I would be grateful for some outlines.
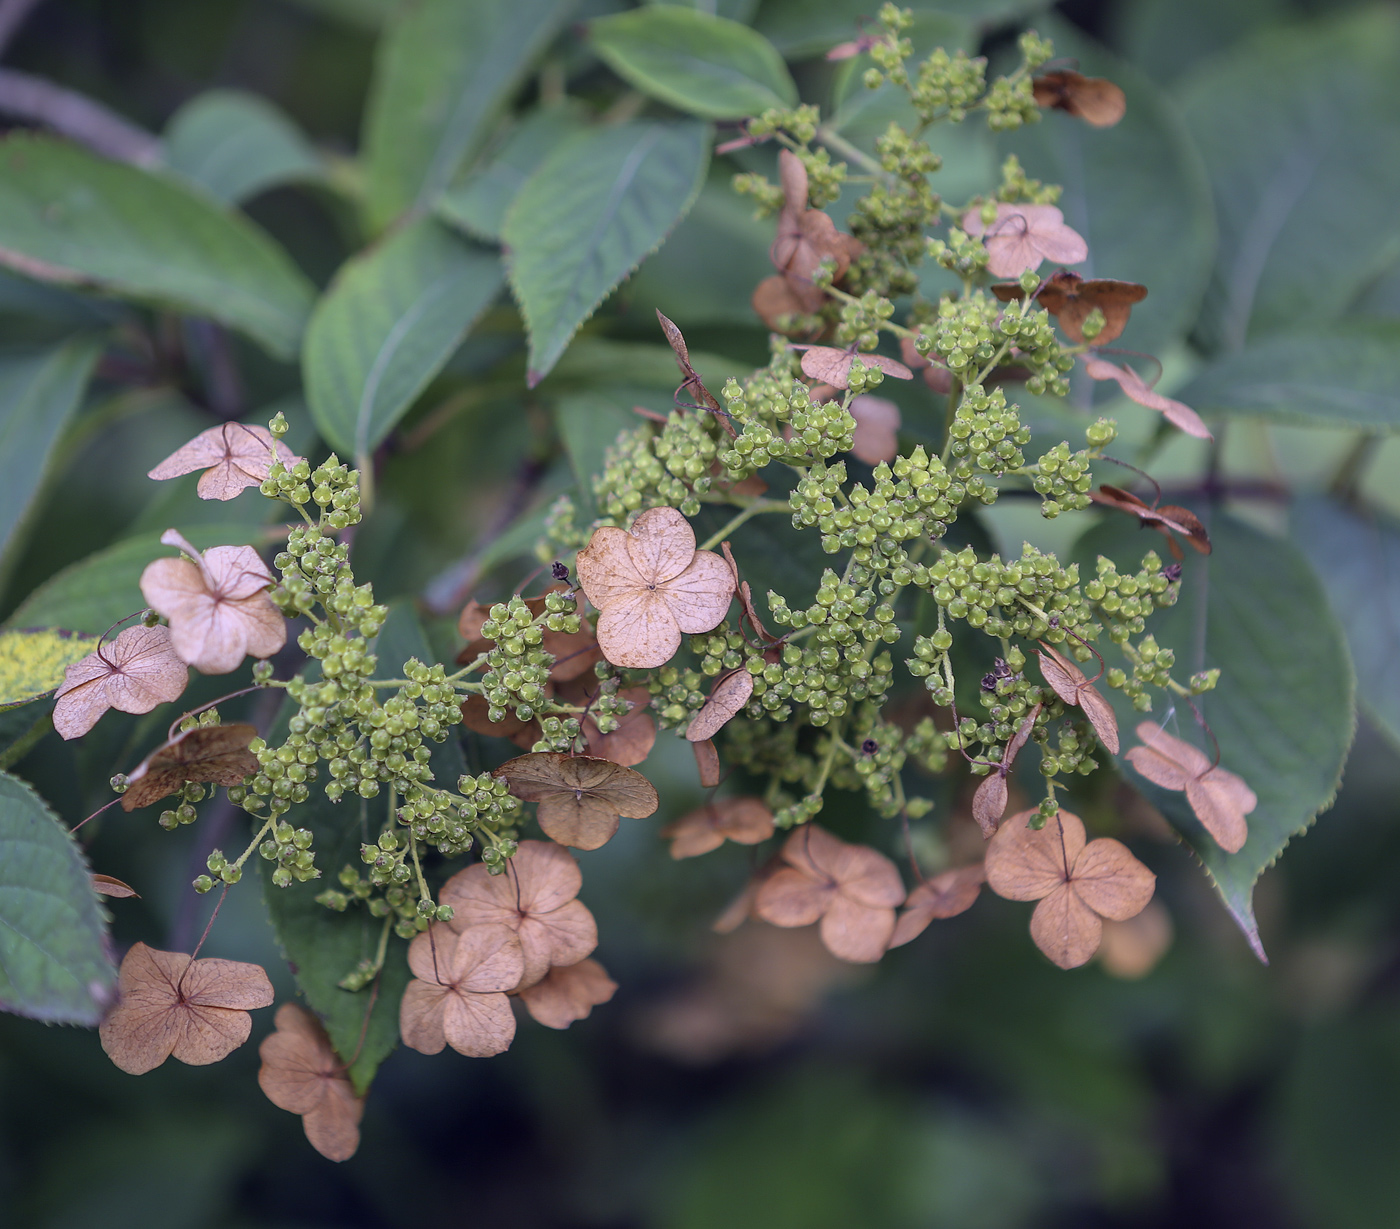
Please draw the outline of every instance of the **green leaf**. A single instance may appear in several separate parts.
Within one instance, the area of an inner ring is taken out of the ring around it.
[[[1067,223],[1086,239],[1090,259],[1074,267],[1081,275],[1136,281],[1148,286],[1148,297],[1135,307],[1121,346],[1157,352],[1185,335],[1196,318],[1214,260],[1215,240],[1209,189],[1203,168],[1174,109],[1148,79],[1064,23],[1047,18],[1036,27],[1053,40],[1058,54],[1072,56],[1085,74],[1107,77],[1122,86],[1128,103],[1125,118],[1109,129],[1096,129],[1065,113],[1050,111],[1038,123],[1007,137],[1004,148],[1017,153],[1030,176],[1065,186],[1059,203]]]
[[[145,606],[138,582],[142,571],[152,560],[173,554],[154,533],[131,537],[92,555],[60,571],[34,590],[6,621],[6,628],[61,628],[97,636],[122,619],[140,612]],[[256,526],[227,524],[190,526],[185,533],[190,542],[201,550],[220,544],[246,544],[259,542],[261,534]]]
[[[529,330],[529,386],[534,387],[556,363],[576,331],[604,299],[655,248],[688,212],[703,184],[709,156],[709,128],[704,124],[637,121],[584,134],[557,151],[525,183],[507,216],[504,229],[509,277]]]
[[[475,237],[494,242],[499,240],[507,211],[526,179],[555,150],[586,127],[585,112],[574,100],[566,100],[558,104],[538,107],[514,127],[485,162],[447,189],[437,202],[436,212],[446,221],[463,229]]]
[[[0,631],[0,710],[25,704],[56,689],[63,682],[65,668],[88,654],[96,646],[96,639],[53,628]]]
[[[0,560],[4,559],[42,486],[59,437],[80,402],[103,346],[99,340],[78,338],[33,356],[0,358]]]
[[[1183,87],[1184,115],[1209,170],[1220,231],[1219,253],[1203,320],[1203,334],[1224,350],[1239,348],[1247,338],[1338,316],[1400,243],[1400,215],[1393,206],[1400,189],[1400,13],[1379,6],[1341,20],[1271,31],[1212,61]]]
[[[656,6],[596,19],[589,27],[590,42],[604,62],[633,87],[680,110],[708,119],[744,119],[775,107],[791,107],[798,102],[798,91],[778,51],[759,33],[735,21],[680,7]]]
[[[261,96],[237,90],[211,90],[194,97],[177,111],[166,128],[163,150],[165,164],[173,171],[201,186],[223,203],[241,203],[276,185],[324,178],[323,165],[305,136],[281,110]]]
[[[557,32],[576,0],[421,0],[400,6],[379,46],[365,122],[367,210],[372,227],[382,228],[409,207],[429,207],[489,137],[496,119],[537,57]]]
[[[305,385],[312,415],[325,440],[347,457],[364,458],[387,436],[423,389],[432,380],[500,289],[503,279],[498,255],[470,245],[429,216],[402,227],[345,264],[313,314],[302,355]]]
[[[1198,373],[1176,396],[1205,415],[1222,414],[1255,417],[1283,423],[1332,428],[1355,427],[1393,431],[1400,430],[1400,324],[1353,321],[1342,327],[1319,327],[1300,334],[1275,336],[1248,343],[1242,351],[1221,357]]]
[[[1392,741],[1400,746],[1400,524],[1391,518],[1369,510],[1347,508],[1332,498],[1319,496],[1300,499],[1291,507],[1292,534],[1322,580],[1332,609],[1345,632],[1356,667],[1358,698],[1363,708]]]
[[[561,398],[555,409],[557,425],[578,484],[578,501],[582,514],[578,521],[585,525],[597,515],[592,485],[593,478],[602,472],[604,455],[621,431],[638,428],[643,422],[628,405],[603,393],[583,393]]]
[[[360,845],[376,839],[384,823],[384,804],[349,795],[339,804],[332,804],[315,785],[309,800],[287,812],[286,821],[313,832],[313,847],[321,879],[280,888],[271,883],[273,864],[261,858],[264,898],[277,940],[294,970],[295,979],[309,1006],[322,1019],[334,1048],[343,1061],[355,1060],[347,1071],[358,1093],[366,1091],[380,1063],[397,1046],[399,1004],[409,979],[405,946],[391,933],[387,935],[386,954],[376,991],[350,992],[337,985],[364,960],[374,960],[385,931],[385,921],[372,917],[363,904],[351,904],[343,914],[316,903],[315,896],[336,885],[336,876],[345,865],[361,869]]]
[[[49,1022],[95,1026],[115,991],[115,971],[106,953],[104,923],[88,869],[74,839],[28,784],[6,773],[0,773],[0,1009]]]
[[[764,0],[755,25],[786,58],[799,60],[818,56],[837,44],[855,39],[880,7],[865,0]],[[982,31],[1005,24],[1018,17],[1048,8],[1052,0],[915,0],[899,7],[912,9],[916,23],[912,31],[917,49],[930,45],[919,40],[920,28],[950,19],[975,21]]]
[[[224,211],[202,194],[163,175],[105,160],[58,139],[14,134],[0,143],[0,264],[39,280],[94,290],[185,313],[209,317],[249,335],[276,357],[294,356],[311,304],[314,289],[279,246],[243,216]]]
[[[1254,884],[1295,835],[1302,833],[1334,798],[1355,728],[1355,680],[1345,640],[1315,574],[1297,547],[1223,514],[1207,520],[1215,551],[1186,560],[1180,602],[1148,619],[1148,630],[1177,656],[1174,674],[1180,681],[1199,669],[1221,667],[1219,686],[1196,700],[1219,745],[1221,765],[1242,777],[1258,796],[1258,806],[1248,817],[1249,839],[1237,854],[1224,853],[1191,813],[1183,794],[1152,787],[1123,761],[1121,771],[1159,807],[1199,858],[1255,952],[1264,958],[1251,902]],[[1155,543],[1116,517],[1089,531],[1074,550],[1084,576],[1093,576],[1095,555],[1107,555],[1126,567]],[[1209,749],[1184,703],[1172,716],[1158,694],[1152,720],[1179,729],[1180,735]],[[1119,693],[1103,687],[1118,713],[1125,748],[1136,743],[1132,728],[1143,719]],[[1112,665],[1119,655],[1109,646],[1104,655]]]

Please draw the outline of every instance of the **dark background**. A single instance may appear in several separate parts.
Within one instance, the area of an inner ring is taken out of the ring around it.
[[[1189,856],[1142,817],[1137,830],[1176,929],[1173,947],[1146,978],[1117,980],[1096,964],[1067,975],[1049,967],[1026,939],[1026,908],[990,898],[869,970],[837,967],[803,934],[749,932],[718,942],[705,925],[743,870],[743,850],[674,870],[651,829],[638,823],[586,861],[584,898],[600,919],[601,958],[623,987],[615,1001],[563,1034],[525,1024],[510,1053],[487,1062],[398,1051],[379,1072],[357,1157],[336,1167],[305,1145],[297,1118],[272,1107],[257,1089],[255,1043],[211,1069],[169,1064],[137,1080],[112,1067],[91,1033],[0,1017],[0,1220],[11,1225],[110,1229],[462,1225],[607,1229],[1006,1229],[1060,1226],[1321,1229],[1400,1225],[1400,939],[1397,751],[1363,723],[1336,806],[1265,875],[1257,896],[1270,967],[1256,963]],[[272,97],[325,149],[352,153],[371,66],[377,0],[50,0],[31,13],[3,59],[98,98],[153,132],[199,90],[233,85]],[[368,529],[359,565],[385,598],[410,593],[477,533],[499,493],[497,457],[519,453],[526,422],[474,417],[429,461],[389,461],[378,527]],[[109,418],[99,440],[77,450],[8,591],[7,607],[37,580],[153,515],[146,466],[208,422],[203,385]],[[1198,62],[1267,26],[1308,18],[1308,6],[1277,0],[1084,0],[1060,11],[1169,88]],[[203,922],[187,886],[227,812],[179,834],[110,826],[92,847],[98,871],[160,867],[159,884],[140,902],[114,902],[118,940],[184,946]],[[279,189],[250,208],[322,283],[348,251],[338,206],[316,191]],[[99,792],[114,750],[93,739],[79,757],[43,748],[20,768],[68,813]],[[253,876],[232,895],[206,952],[259,960],[281,976]],[[256,407],[288,391],[296,378],[248,354],[239,395]],[[647,767],[680,779],[674,746]],[[456,486],[437,482],[432,464],[456,467]]]

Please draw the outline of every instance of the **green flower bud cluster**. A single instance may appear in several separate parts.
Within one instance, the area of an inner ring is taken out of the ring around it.
[[[819,108],[812,105],[801,105],[794,108],[770,108],[757,117],[750,120],[747,129],[750,136],[761,139],[781,132],[786,134],[799,144],[807,145],[814,139],[820,120]]]
[[[853,345],[864,351],[871,351],[878,347],[880,330],[894,315],[894,304],[873,289],[866,289],[859,299],[842,302],[835,338],[840,344]],[[883,372],[874,364],[866,365],[857,357],[848,378],[848,385],[853,393],[858,394],[883,382]],[[911,293],[912,287],[906,291],[895,290],[890,293]]]
[[[1039,459],[1032,482],[1033,488],[1045,498],[1042,504],[1042,515],[1049,519],[1056,517],[1064,510],[1083,510],[1091,505],[1092,477],[1090,471],[1090,456],[1086,449],[1071,454],[1067,443],[1061,441]]]
[[[1059,185],[1045,185],[1040,181],[1027,176],[1015,154],[1006,156],[1001,168],[1001,180],[995,194],[995,200],[1011,203],[1055,204],[1059,199],[1062,191]]]
[[[1083,586],[1084,597],[1095,612],[1107,622],[1110,637],[1115,644],[1126,645],[1131,637],[1143,634],[1145,617],[1155,609],[1174,605],[1180,592],[1179,569],[1171,574],[1164,570],[1159,556],[1153,551],[1144,556],[1140,570],[1134,575],[1121,575],[1113,561],[1102,556],[1098,559],[1096,576]]]
[[[690,516],[699,511],[698,496],[709,492],[718,448],[716,424],[708,412],[673,410],[659,432],[650,423],[622,433],[605,452],[603,472],[594,479],[593,487],[600,515],[619,523],[643,508],[664,504],[679,507]],[[550,536],[559,538],[557,530]]]
[[[846,747],[839,748],[829,778],[833,787],[851,790],[864,790],[873,809],[884,818],[894,818],[905,804],[901,790],[894,787],[907,758],[903,734],[897,726],[880,720],[878,706],[863,703],[856,711]]]
[[[1043,777],[1050,778],[1059,775],[1091,775],[1098,766],[1095,757],[1095,751],[1099,744],[1088,722],[1081,719],[1060,723],[1056,748],[1052,750],[1047,743],[1042,753],[1039,769]]]
[[[654,699],[653,706],[658,724],[663,728],[675,729],[687,726],[705,702],[710,684],[708,680],[694,670],[669,664],[653,672],[647,680],[647,685]],[[709,633],[711,638],[718,633]]]
[[[551,505],[546,515],[542,537],[535,545],[535,553],[539,562],[547,564],[554,560],[571,556],[587,543],[590,530],[576,525],[577,507],[569,494],[559,496]]]
[[[972,236],[959,227],[949,226],[946,241],[931,237],[925,240],[927,255],[939,265],[962,278],[971,278],[984,272],[989,260],[989,255],[981,239]]]
[[[784,205],[784,194],[782,188],[768,180],[766,176],[756,173],[749,172],[735,174],[731,180],[731,186],[736,195],[753,197],[756,207],[754,215],[756,220],[762,220],[778,212]]]
[[[931,717],[924,717],[917,722],[913,729],[903,740],[903,750],[907,758],[931,774],[938,775],[946,770],[950,745],[947,736],[938,729]]]
[[[503,721],[510,706],[521,721],[531,721],[547,702],[549,673],[555,659],[543,646],[544,631],[551,621],[559,625],[554,630],[578,631],[579,621],[576,613],[545,613],[537,623],[523,596],[516,594],[508,602],[493,605],[480,633],[494,644],[486,656],[488,668],[481,681],[482,693],[490,704],[489,720]]]
[[[824,460],[851,448],[856,422],[842,401],[813,402],[807,385],[792,376],[792,353],[787,352],[743,386],[736,380],[728,380],[721,394],[731,418],[741,428],[737,436],[717,454],[727,479],[739,482],[775,460],[798,466],[810,465],[815,458]],[[862,381],[857,362],[852,369],[852,385]],[[864,380],[879,372],[865,371]]]
[[[981,480],[976,474],[997,475],[1020,468],[1025,462],[1019,447],[1030,442],[1031,431],[1021,424],[1018,407],[1008,404],[1001,388],[993,388],[990,393],[980,386],[970,386],[965,392],[949,425],[951,472],[954,478],[966,484],[968,496],[989,504],[995,501],[998,488]]]
[[[379,634],[388,610],[374,604],[371,585],[355,585],[348,557],[348,545],[337,541],[317,526],[294,527],[289,533],[286,550],[275,555],[274,565],[281,573],[281,582],[271,590],[270,596],[289,617],[310,613],[319,602],[331,618],[326,621],[336,632],[348,636],[357,632],[360,637],[371,638]],[[359,511],[357,502],[352,508],[357,519]]]
[[[796,801],[778,807],[774,812],[774,824],[776,829],[785,830],[809,822],[823,809],[824,800],[822,794],[807,794]]]
[[[996,80],[987,92],[984,101],[989,129],[994,132],[1015,130],[1026,124],[1038,122],[1041,118],[1040,109],[1034,98],[1032,82],[1028,75],[1013,79],[1004,77]]]
[[[928,457],[920,445],[909,457],[897,458],[894,469],[882,461],[872,473],[873,490],[856,483],[847,494],[842,488],[846,475],[844,462],[830,467],[813,466],[788,496],[795,528],[818,527],[823,551],[831,555],[844,548],[854,550],[856,563],[890,576],[898,587],[917,582],[918,570],[910,567],[901,543],[926,536],[940,537],[957,515],[956,499],[966,492],[962,484],[953,483],[939,459]]]
[[[916,270],[928,253],[925,231],[940,221],[941,200],[924,174],[910,175],[911,168],[939,161],[925,143],[913,139],[893,124],[880,143],[889,150],[888,160],[905,172],[888,182],[876,182],[847,218],[851,233],[866,246],[847,275],[847,284],[855,291],[872,291],[888,298],[913,294],[919,285]]]
[[[186,783],[179,794],[181,800],[176,808],[162,811],[158,819],[159,826],[168,831],[173,830],[180,826],[193,823],[198,816],[195,807],[206,795],[206,787],[198,783]]]
[[[970,57],[960,49],[951,54],[939,47],[921,65],[910,94],[915,109],[926,125],[943,119],[957,124],[965,119],[969,109],[977,105],[986,90],[986,57]]]
[[[799,749],[799,736],[804,732],[801,724],[775,714],[762,718],[731,721],[721,732],[725,761],[758,776],[766,776],[780,782],[797,783],[815,769],[815,762],[807,752]]]
[[[307,460],[298,460],[288,471],[279,460],[272,465],[268,477],[260,486],[261,493],[270,498],[279,499],[300,508],[312,502],[321,509],[319,526],[323,533],[335,533],[359,522],[361,518],[359,488],[359,472],[341,464],[333,453],[326,461],[313,470]]]
[[[316,878],[319,874],[314,865],[314,856],[311,850],[314,834],[307,828],[294,829],[290,823],[283,821],[274,826],[270,834],[259,847],[259,853],[265,860],[278,863],[271,876],[276,887],[287,887],[294,881],[303,882]]]

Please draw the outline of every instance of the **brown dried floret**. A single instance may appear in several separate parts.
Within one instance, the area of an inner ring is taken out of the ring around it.
[[[1132,306],[1146,297],[1148,289],[1141,284],[1111,279],[1085,279],[1070,270],[1058,270],[1045,281],[1036,297],[1036,302],[1056,318],[1066,335],[1078,344],[1086,342],[1082,326],[1095,308],[1103,314],[1104,325],[1091,341],[1095,345],[1105,345],[1119,338],[1129,322]],[[1018,282],[992,285],[991,289],[998,299],[1005,302],[1020,300],[1027,294]]]
[[[1117,720],[1111,707],[1079,667],[1051,646],[1043,645],[1037,652],[1039,666],[1044,679],[1064,703],[1081,708],[1100,739],[1110,752],[1117,754],[1120,746]]]
[[[63,739],[71,739],[87,733],[110,707],[133,715],[149,712],[162,703],[175,700],[183,693],[188,681],[188,666],[175,652],[167,626],[126,628],[113,641],[67,667],[63,683],[57,690],[53,715],[54,727]]]
[[[701,855],[719,847],[727,840],[746,845],[758,844],[772,836],[774,830],[772,810],[759,797],[739,796],[715,800],[689,813],[662,830],[661,836],[671,839],[671,857],[677,860]]]
[[[414,939],[409,948],[409,962],[413,975],[400,1005],[400,1030],[405,1044],[421,1053],[437,1054],[447,1045],[466,1056],[487,1057],[507,1050],[515,1034],[515,1019],[506,993],[517,987],[524,969],[523,949],[515,932],[508,926],[497,924],[475,926],[458,934],[445,924],[437,923]]]
[[[1070,969],[1088,962],[1100,945],[1103,918],[1121,921],[1140,913],[1154,894],[1155,876],[1118,841],[1103,837],[1087,843],[1083,822],[1076,816],[1062,809],[1039,830],[1028,827],[1035,810],[1020,813],[1004,823],[988,847],[986,858],[987,883],[995,893],[1009,900],[1038,901],[1030,926],[1033,941],[1058,967]]]
[[[994,277],[1019,278],[1024,272],[1036,270],[1046,259],[1057,264],[1076,264],[1088,259],[1088,249],[1084,239],[1064,222],[1062,213],[1056,206],[1000,202],[996,207],[996,217],[991,224],[984,223],[980,207],[969,210],[962,220],[963,229],[970,235],[982,237],[989,256],[988,270]]]
[[[1209,554],[1212,548],[1208,532],[1200,520],[1188,509],[1174,505],[1149,505],[1132,493],[1103,483],[1096,492],[1091,492],[1091,500],[1102,505],[1123,511],[1138,518],[1143,526],[1159,530],[1167,540],[1172,554],[1178,561],[1183,557],[1180,546],[1173,535],[1180,533],[1198,553]]]
[[[1125,757],[1141,775],[1163,788],[1184,791],[1189,805],[1202,824],[1223,850],[1231,854],[1242,848],[1248,836],[1247,815],[1257,806],[1257,796],[1239,776],[1215,764],[1200,749],[1166,732],[1153,722],[1143,721],[1135,729],[1144,746],[1131,748]]]
[[[259,1052],[262,1063],[258,1075],[259,1087],[274,1105],[301,1116],[306,1137],[317,1152],[335,1162],[343,1161],[355,1154],[359,1144],[359,1124],[363,1114],[364,1099],[357,1095],[321,1024],[308,1012],[294,1003],[284,1003],[275,1016],[275,1031],[261,1041]]]
[[[542,751],[514,758],[493,771],[493,775],[507,780],[512,794],[527,801],[539,802],[537,820],[547,836],[563,845],[594,850],[607,842],[617,830],[619,817],[643,818],[654,813],[660,803],[655,789],[647,779],[634,770],[604,759]]]
[[[205,470],[196,485],[200,499],[228,501],[247,488],[259,486],[269,477],[274,459],[289,469],[299,460],[284,443],[275,439],[265,427],[229,422],[205,430],[149,471],[148,477],[158,480],[170,479],[201,469]]]
[[[562,1029],[590,1014],[593,1007],[608,1002],[617,991],[617,983],[610,978],[601,964],[590,958],[575,964],[552,968],[543,980],[519,992],[519,996],[532,1018],[549,1028]]]
[[[941,873],[917,886],[910,892],[904,908],[900,913],[888,947],[893,948],[908,943],[924,932],[932,920],[950,918],[965,912],[975,902],[986,879],[985,863],[979,862]]]
[[[1096,127],[1106,127],[1116,125],[1126,113],[1126,99],[1122,89],[1108,79],[1087,77],[1073,70],[1058,70],[1033,78],[1032,85],[1034,100],[1039,106],[1061,110]]]
[[[685,731],[686,740],[697,742],[712,739],[716,733],[744,708],[753,692],[754,686],[753,677],[746,668],[740,667],[724,675],[717,681],[710,694]]]
[[[1125,395],[1139,404],[1158,412],[1185,433],[1197,438],[1212,440],[1213,436],[1197,413],[1189,406],[1156,392],[1129,366],[1119,366],[1099,358],[1087,358],[1085,364],[1087,374],[1096,381],[1111,380],[1117,382]]]
[[[127,777],[127,788],[121,797],[122,810],[129,812],[176,793],[187,782],[203,782],[226,786],[236,785],[259,770],[257,757],[247,748],[258,732],[251,724],[236,724],[198,727],[176,735],[147,756]]]
[[[188,954],[160,951],[138,942],[126,953],[119,974],[119,1002],[100,1025],[99,1034],[103,1049],[117,1066],[130,1074],[142,1074],[159,1066],[171,1056],[191,1066],[216,1063],[247,1041],[251,1031],[250,1011],[273,1003],[273,989],[263,969],[255,964],[219,959],[192,960]]]

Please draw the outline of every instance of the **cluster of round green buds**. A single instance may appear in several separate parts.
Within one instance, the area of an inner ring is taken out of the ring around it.
[[[995,195],[996,200],[1010,203],[1021,202],[1040,204],[1053,204],[1060,198],[1062,190],[1059,185],[1044,185],[1042,181],[1027,177],[1016,155],[1007,155],[1001,167],[1001,180]]]
[[[969,484],[969,495],[978,495],[988,504],[996,498],[996,488],[988,486],[984,491],[972,491],[971,482],[975,472],[997,475],[1022,466],[1025,462],[1019,447],[1030,442],[1031,431],[1021,423],[1018,407],[1007,404],[1003,391],[998,387],[988,392],[981,386],[972,386],[966,390],[949,425],[951,468],[954,477]]]
[[[940,774],[946,769],[949,750],[949,743],[944,733],[938,729],[930,716],[920,719],[909,734],[904,737],[903,750],[907,757],[932,774]]]
[[[816,459],[824,461],[841,452],[851,450],[856,425],[855,420],[841,400],[812,403],[806,393],[795,391],[791,399],[790,439],[785,440],[780,459],[799,466],[809,465]]]
[[[1129,655],[1133,665],[1131,676],[1116,667],[1107,670],[1105,676],[1109,686],[1122,691],[1132,700],[1136,709],[1146,712],[1151,710],[1151,699],[1147,687],[1166,688],[1172,683],[1171,670],[1175,660],[1173,651],[1159,647],[1152,635],[1146,635]]]
[[[1040,772],[1045,777],[1076,774],[1088,776],[1097,768],[1094,752],[1099,743],[1086,720],[1064,721],[1060,726],[1057,744],[1053,749],[1047,744],[1041,757]]]
[[[633,702],[619,693],[621,681],[618,677],[613,676],[601,681],[597,694],[593,697],[590,715],[601,734],[608,734],[616,731],[622,719],[628,715],[634,708]]]
[[[274,886],[287,887],[294,881],[303,882],[319,877],[320,872],[315,868],[312,850],[313,834],[308,828],[294,829],[290,823],[283,821],[274,826],[271,834],[259,847],[260,857],[277,864],[272,873]]]
[[[752,172],[736,173],[732,178],[731,185],[736,195],[753,197],[756,205],[755,219],[767,218],[783,208],[785,202],[782,188],[774,184],[763,175]]]
[[[946,554],[930,567],[930,594],[951,619],[963,619],[994,637],[1009,638],[1014,635],[1031,639],[1046,637],[1057,643],[1067,638],[1068,631],[1092,624],[1092,612],[1078,591],[1078,564],[1062,567],[1056,558],[1024,543],[1022,558],[1005,562],[995,555],[981,561],[971,547]],[[947,651],[938,634],[928,638],[936,653]]]
[[[491,875],[498,875],[504,873],[510,860],[514,855],[518,847],[517,843],[514,839],[504,838],[484,849],[481,856],[482,860]]]
[[[1089,450],[1097,451],[1111,444],[1117,436],[1117,420],[1101,417],[1086,428],[1085,435]]]
[[[690,482],[675,474],[658,458],[655,446],[656,433],[650,424],[645,424],[639,428],[621,433],[605,452],[602,473],[594,480],[594,489],[600,514],[618,521],[643,508],[664,504],[678,507],[694,497]],[[668,460],[677,459],[682,469],[690,454],[687,441],[678,436],[668,448]]]
[[[688,723],[703,705],[707,697],[708,681],[693,669],[683,669],[673,664],[668,664],[653,672],[647,680],[648,689],[655,698],[654,706],[658,722],[663,728],[677,728]]]
[[[1042,504],[1042,515],[1052,520],[1063,510],[1082,510],[1090,506],[1092,483],[1089,452],[1083,449],[1071,454],[1067,443],[1061,442],[1053,447],[1038,460],[1036,473],[1032,481],[1033,488],[1045,498]]]
[[[1030,72],[1044,65],[1054,57],[1054,47],[1052,41],[1039,36],[1035,30],[1027,30],[1021,34],[1018,40],[1018,48],[1024,61],[1025,69]]]
[[[941,201],[925,176],[899,178],[874,184],[859,201],[847,220],[852,234],[866,246],[854,262],[845,280],[852,290],[875,293],[890,298],[913,294],[918,286],[917,268],[928,253],[925,231],[939,222]],[[928,149],[925,143],[910,140],[898,145],[900,165],[913,166],[928,160],[911,152]],[[838,336],[844,341],[861,336],[849,322]]]
[[[917,79],[911,88],[910,95],[915,109],[926,124],[944,118],[953,123],[962,122],[968,111],[979,102],[985,89],[987,61],[985,57],[970,57],[960,49],[950,56],[944,48],[937,48],[920,65]]]
[[[193,882],[196,890],[202,894],[212,888],[215,882],[221,882],[226,885],[233,885],[240,881],[242,876],[242,868],[238,864],[229,862],[221,850],[215,848],[207,857],[206,864],[211,876],[201,876]]]
[[[808,207],[821,208],[839,199],[847,173],[847,165],[843,162],[833,163],[829,152],[825,147],[814,150],[805,144],[795,151],[806,171],[808,183]]]
[[[959,227],[949,226],[947,242],[930,236],[925,243],[927,256],[940,266],[965,279],[981,273],[986,269],[989,259],[989,253],[981,239],[970,235]]]
[[[746,662],[748,645],[742,633],[725,621],[709,633],[702,633],[691,638],[692,651],[700,658],[700,672],[710,678],[738,668]]]
[[[868,288],[855,300],[842,302],[835,339],[839,344],[854,345],[861,351],[874,351],[878,345],[880,329],[894,315],[894,303],[874,288]],[[870,390],[883,382],[883,373],[876,365],[864,363],[858,355],[848,375],[848,388],[855,394]],[[892,293],[910,293],[910,291],[897,290]],[[863,280],[861,286],[869,286],[868,280]]]
[[[1160,557],[1153,551],[1144,556],[1141,569],[1134,575],[1121,575],[1113,561],[1103,556],[1098,559],[1096,576],[1084,584],[1083,595],[1108,622],[1110,638],[1117,644],[1127,644],[1131,636],[1143,634],[1144,618],[1156,608],[1174,605],[1179,594],[1181,569],[1177,564],[1164,569]]]
[[[681,484],[682,498],[675,501],[685,515],[695,515],[699,509],[698,497],[711,489],[715,459],[720,449],[713,417],[707,411],[685,412],[677,410],[670,415],[661,431],[652,437],[651,446],[654,455],[671,477]]]
[[[542,536],[535,546],[535,554],[539,562],[546,563],[571,555],[587,544],[591,530],[577,525],[577,508],[572,498],[566,494],[559,496],[551,505],[546,514]],[[611,514],[619,517],[625,513]]]
[[[260,738],[253,739],[249,748],[258,759],[259,771],[245,780],[241,786],[229,791],[230,800],[252,813],[260,811],[266,802],[270,818],[276,818],[309,798],[309,784],[317,778],[322,749],[307,736],[305,717],[300,712],[291,719],[298,728],[281,747],[273,748]]]
[[[487,654],[488,669],[481,680],[482,692],[490,705],[489,720],[503,721],[508,706],[513,706],[518,719],[529,722],[548,701],[547,685],[555,658],[543,647],[544,623],[536,621],[524,598],[517,594],[504,603],[493,605],[480,633],[494,644]]]
[[[374,894],[374,886],[371,881],[362,877],[353,865],[346,864],[338,874],[337,878],[342,890],[328,888],[316,896],[317,903],[336,912],[344,912],[353,903],[368,901]]]
[[[1007,337],[1002,327],[1003,306],[995,299],[981,291],[959,299],[944,299],[939,303],[938,319],[931,336],[926,332],[915,345],[925,357],[935,357],[957,377],[967,382],[983,367],[994,359]]]
[[[387,615],[387,609],[374,603],[372,587],[368,584],[356,586],[349,562],[347,544],[338,542],[318,527],[307,526],[293,528],[289,534],[286,549],[275,556],[274,563],[281,573],[281,583],[272,589],[270,596],[288,616],[309,613],[319,602],[327,612],[329,623],[342,632],[357,631],[366,638],[377,636]]]
[[[1041,116],[1040,109],[1034,98],[1032,81],[1027,75],[1016,78],[1004,77],[996,79],[986,94],[984,102],[987,112],[988,127],[994,132],[1010,131],[1040,120]]]
[[[891,122],[887,129],[876,141],[876,151],[883,169],[891,174],[912,180],[925,181],[926,177],[940,170],[942,166],[942,158],[933,152],[927,143],[916,139],[896,122]]]
[[[809,794],[794,802],[778,807],[774,812],[773,821],[776,829],[786,830],[808,822],[815,818],[823,808],[823,797],[819,794]]]
[[[815,137],[820,121],[820,112],[817,106],[805,104],[792,108],[770,108],[757,117],[749,121],[747,128],[749,136],[761,139],[783,131],[800,145],[808,145]]]
[[[179,793],[180,803],[173,809],[163,810],[158,819],[159,826],[168,831],[173,830],[182,825],[192,824],[197,818],[196,804],[204,799],[207,787],[198,783],[186,783]]]
[[[853,757],[839,757],[833,768],[830,779],[832,786],[845,789],[863,789],[876,812],[887,819],[899,814],[901,804],[893,787],[907,759],[902,733],[897,726],[879,721],[877,709],[870,705],[863,705],[852,727],[849,744],[855,753]]]
[[[899,85],[907,85],[909,79],[905,63],[914,53],[912,41],[899,35],[910,23],[905,20],[907,10],[899,10],[888,3],[881,12],[880,23],[887,37],[872,44],[868,51],[874,67],[867,69],[863,76],[863,83],[867,89],[877,89],[887,80]],[[885,20],[888,11],[890,20]]]
[[[812,758],[798,747],[800,726],[775,713],[772,718],[762,718],[743,723],[732,721],[721,732],[726,762],[746,769],[756,775],[766,775],[785,782],[794,783],[805,779],[815,766]]]

